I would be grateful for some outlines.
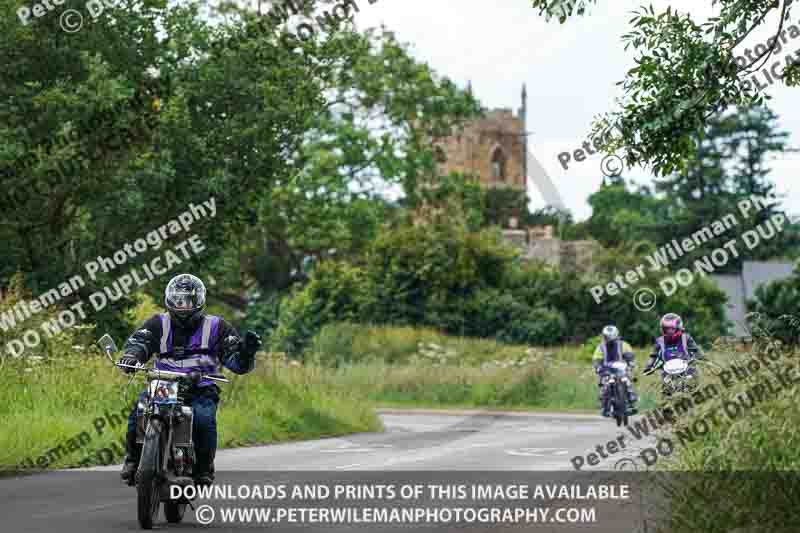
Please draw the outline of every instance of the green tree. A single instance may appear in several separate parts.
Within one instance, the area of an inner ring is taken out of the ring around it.
[[[457,88],[449,79],[439,77],[429,66],[414,59],[404,45],[390,31],[370,29],[358,34],[349,23],[337,27],[324,42],[312,43],[325,49],[347,50],[339,60],[330,63],[324,85],[325,103],[309,120],[296,153],[286,162],[284,175],[258,194],[254,232],[243,228],[238,232],[253,237],[231,244],[237,249],[228,255],[242,258],[242,269],[227,274],[228,286],[238,293],[256,285],[263,292],[282,290],[301,278],[302,264],[308,257],[323,258],[334,249],[338,258],[356,254],[376,234],[378,224],[396,210],[382,196],[387,188],[401,189],[405,195],[404,204],[410,206],[420,201],[420,196],[432,192],[421,183],[438,182],[438,194],[456,194],[452,179],[442,188],[445,178],[437,175],[435,143],[429,141],[447,136],[455,126],[480,112],[479,105],[470,94]],[[461,186],[459,194],[476,196],[469,188]],[[231,293],[229,300],[243,299]],[[224,276],[226,266],[221,266],[219,274]]]
[[[300,51],[285,45],[278,32],[248,33],[248,19],[210,25],[201,5],[171,5],[157,1],[106,7],[102,18],[71,35],[60,30],[58,16],[46,16],[24,26],[13,16],[0,21],[0,57],[4,57],[4,74],[0,83],[0,169],[5,183],[15,184],[0,213],[4,251],[0,271],[6,276],[19,269],[35,295],[76,274],[84,274],[82,265],[100,255],[107,256],[176,216],[192,204],[215,197],[218,214],[191,227],[207,248],[202,256],[183,262],[181,269],[218,274],[228,266],[223,250],[252,223],[261,198],[290,175],[291,159],[302,147],[303,136],[326,106],[325,92],[331,86],[331,77],[363,50],[364,39],[351,31]],[[94,318],[101,327],[125,328],[119,320],[134,301],[123,297]],[[80,294],[82,298],[123,274],[122,268],[85,285]],[[164,249],[129,260],[126,270],[162,253]],[[5,12],[17,12],[19,0],[1,0]],[[62,7],[84,9],[77,1],[67,1]],[[153,283],[148,289],[161,292]]]
[[[645,187],[631,188],[620,179],[609,184],[601,186],[600,190],[590,195],[588,202],[592,209],[592,215],[586,222],[586,227],[591,236],[607,247],[616,247],[625,243],[629,244],[638,242],[659,243],[669,234],[665,231],[671,224],[670,219],[675,210],[668,200],[657,198]]]
[[[670,7],[657,14],[653,7],[641,7],[631,20],[631,31],[621,37],[626,47],[636,51],[636,64],[620,83],[625,93],[617,110],[599,117],[593,127],[593,135],[605,137],[615,130],[604,148],[609,152],[620,151],[629,166],[636,164],[650,165],[659,176],[685,170],[696,149],[696,133],[702,130],[710,117],[726,109],[760,104],[770,98],[749,77],[769,63],[782,69],[781,83],[792,87],[800,84],[800,63],[793,55],[778,56],[782,44],[787,42],[787,34],[793,38],[800,35],[800,27],[789,23],[792,0],[710,0],[716,11],[715,16],[697,24],[690,13],[680,13]],[[582,16],[598,0],[532,0],[532,6],[548,19],[555,17],[563,24],[572,16]],[[744,47],[752,45],[747,38],[758,28],[762,27],[770,14],[778,15],[778,20],[764,49],[753,53]]]
[[[771,155],[788,151],[786,140],[789,134],[777,130],[777,116],[766,107],[761,106],[718,115],[710,119],[704,133],[698,138],[696,155],[684,171],[656,182],[656,189],[677,208],[673,212],[670,232],[673,236],[688,236],[729,214],[734,214],[738,223],[724,234],[725,242],[735,238],[742,244],[741,234],[769,221],[777,212],[786,215],[779,209],[775,187],[768,177],[770,172],[768,160]],[[765,239],[751,250],[744,246],[736,246],[740,256],[732,258],[726,266],[727,270],[738,270],[742,260],[767,259],[782,256],[788,248],[800,244],[800,239],[794,228],[787,228],[770,240]],[[745,216],[737,208],[738,203],[755,197],[761,198],[770,205]],[[713,240],[682,258],[682,264],[687,264],[719,247],[723,243]],[[669,243],[670,235],[662,235],[659,244]]]
[[[0,276],[6,278],[22,270],[35,295],[82,271],[86,261],[110,254],[173,218],[178,212],[214,196],[218,214],[191,227],[205,245],[203,256],[183,262],[181,269],[212,276],[220,285],[211,295],[239,309],[247,305],[249,289],[282,290],[301,277],[303,261],[334,249],[346,255],[364,246],[393,208],[377,195],[385,186],[400,185],[413,197],[419,177],[434,173],[436,160],[430,139],[447,135],[451,125],[477,111],[476,101],[414,59],[389,31],[356,32],[351,22],[337,22],[308,42],[290,41],[274,19],[224,5],[221,18],[204,16],[205,4],[169,4],[158,0],[141,6],[125,3],[105,8],[102,18],[72,35],[60,30],[58,16],[44,16],[25,26],[12,16],[1,21],[0,52],[6,72],[0,81],[0,173],[5,184],[13,183],[0,211]],[[125,326],[120,320],[134,300],[123,298],[94,318],[104,328],[114,322],[119,333]],[[122,268],[84,286],[80,298],[110,283],[124,272]],[[123,269],[141,265],[164,249],[131,259]],[[326,7],[330,2],[305,2],[309,15]],[[0,0],[6,12],[16,12],[21,0]],[[84,9],[74,0],[68,0],[62,7]],[[164,283],[147,286],[155,297]]]

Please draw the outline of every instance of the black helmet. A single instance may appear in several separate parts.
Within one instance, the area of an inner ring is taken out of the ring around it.
[[[180,326],[185,327],[189,326],[196,327],[199,321],[203,318],[206,299],[206,291],[203,282],[196,276],[189,274],[180,274],[170,280],[165,290],[165,306],[173,320]]]

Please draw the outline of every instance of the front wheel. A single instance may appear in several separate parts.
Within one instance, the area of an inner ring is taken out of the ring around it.
[[[627,388],[624,383],[618,383],[614,390],[614,413],[617,424],[617,426],[628,425],[627,408]]]
[[[146,430],[145,439],[136,476],[137,496],[137,514],[139,523],[142,529],[152,529],[154,521],[158,513],[160,501],[159,487],[160,481],[161,437],[161,421],[151,419]]]

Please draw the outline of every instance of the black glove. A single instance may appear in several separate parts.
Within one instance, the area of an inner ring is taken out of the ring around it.
[[[241,351],[244,356],[251,358],[258,350],[262,345],[262,340],[260,336],[253,331],[250,330],[245,333],[245,337],[243,342],[243,346]]]
[[[238,336],[230,335],[224,339],[223,344],[223,357],[226,358],[234,354],[238,354],[240,350],[241,344],[241,340]]]
[[[126,354],[119,360],[119,364],[132,365],[137,365],[139,362],[136,357]],[[131,368],[121,368],[122,371],[127,374],[135,372],[135,370]]]
[[[149,359],[150,349],[153,339],[153,335],[151,331],[143,328],[136,331],[129,338],[124,348],[126,355],[140,358],[143,360]]]

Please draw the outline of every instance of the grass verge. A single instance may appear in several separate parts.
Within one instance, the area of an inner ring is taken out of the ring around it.
[[[598,407],[597,379],[591,367],[591,355],[596,345],[591,341],[583,346],[543,348],[503,344],[491,340],[446,336],[432,329],[382,326],[372,327],[344,323],[325,326],[314,339],[305,355],[306,363],[330,370],[318,373],[318,378],[329,386],[360,390],[378,407],[439,407],[597,411]],[[655,385],[644,386],[639,409],[647,409],[655,404]],[[640,366],[645,356],[640,350]]]
[[[0,376],[0,426],[6,429],[0,433],[0,470],[18,469],[23,464],[30,468],[58,468],[119,462],[124,452],[124,437],[127,427],[127,413],[143,387],[144,381],[139,379],[126,388],[127,379],[104,358],[97,356],[75,356],[40,360],[25,358],[7,360]],[[242,376],[233,375],[231,384],[223,385],[222,399],[218,412],[218,440],[220,447],[242,446],[339,435],[362,431],[381,430],[380,422],[372,409],[357,392],[322,386],[309,380],[309,371],[302,368],[286,368],[258,363],[255,371]]]
[[[747,353],[713,353],[708,355],[719,365],[716,372],[706,380],[715,392],[692,396],[691,409],[677,418],[670,432],[661,436],[670,441],[675,451],[650,467],[661,472],[664,487],[669,494],[670,519],[663,529],[672,533],[703,531],[708,533],[796,531],[800,530],[800,516],[795,509],[800,496],[800,459],[797,453],[800,442],[800,354],[774,342],[758,343]]]

